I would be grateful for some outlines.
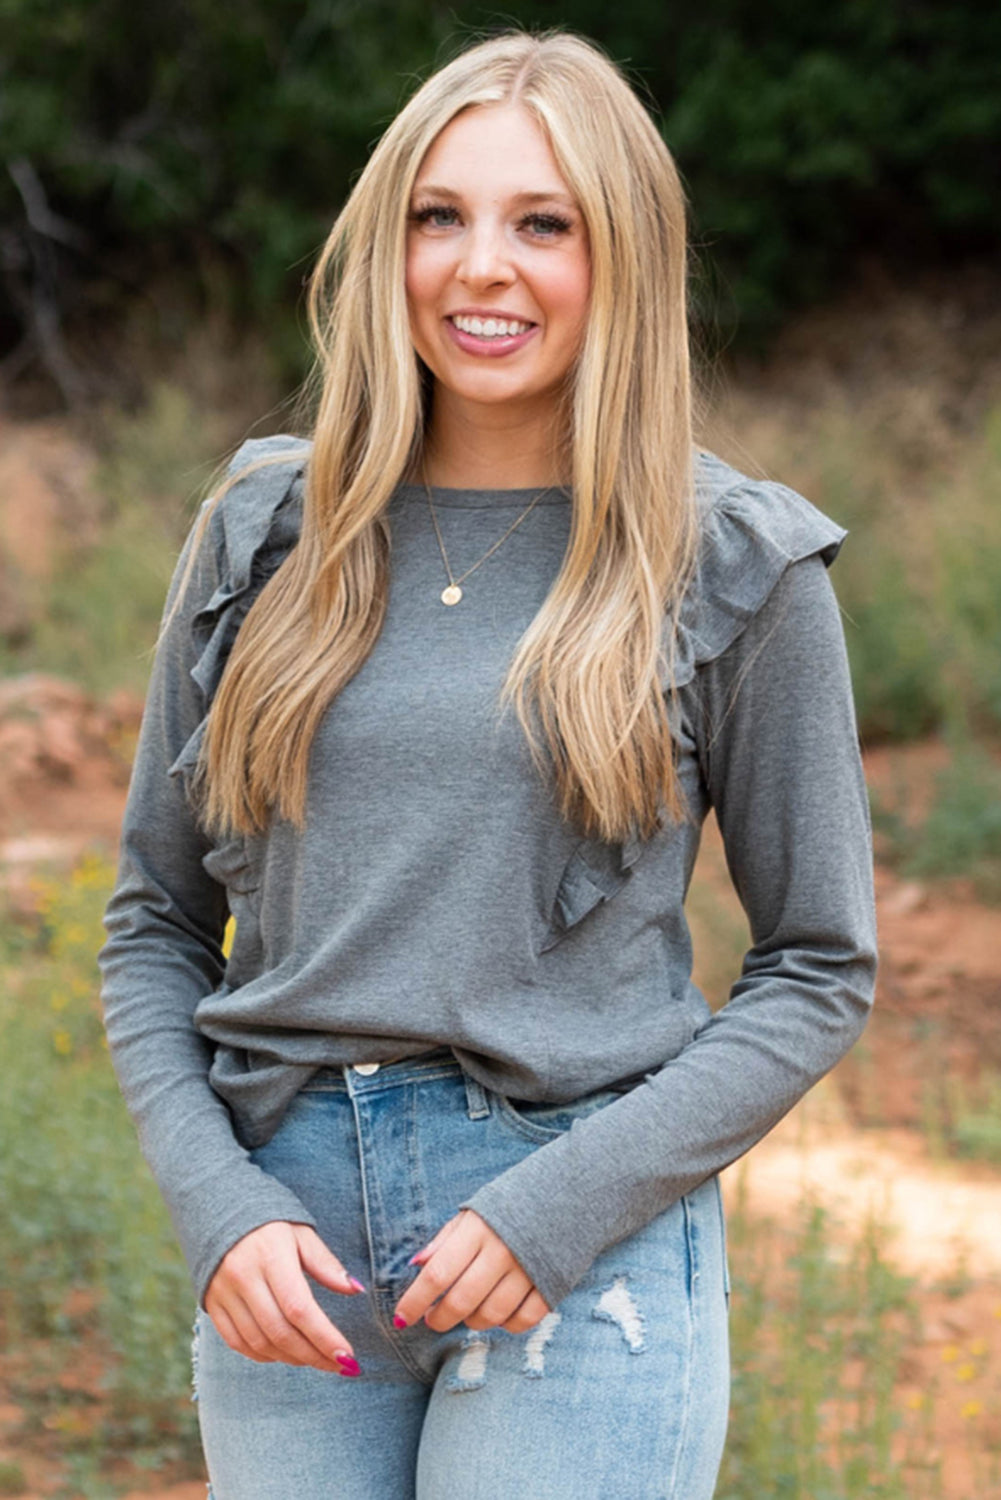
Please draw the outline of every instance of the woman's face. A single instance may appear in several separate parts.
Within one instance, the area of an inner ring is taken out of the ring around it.
[[[406,286],[413,346],[443,387],[464,402],[487,405],[551,402],[580,348],[590,288],[590,267],[586,226],[539,125],[521,105],[471,107],[452,120],[436,138],[420,165],[410,205],[406,265]]]

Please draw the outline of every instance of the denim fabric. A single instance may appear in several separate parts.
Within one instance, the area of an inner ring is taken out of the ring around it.
[[[350,1298],[316,1288],[323,1307],[352,1344],[363,1373],[355,1379],[287,1365],[255,1363],[231,1351],[202,1310],[196,1322],[196,1397],[214,1500],[513,1500],[531,1496],[558,1500],[710,1500],[725,1436],[729,1385],[725,1233],[717,1177],[710,1178],[639,1231],[604,1250],[558,1308],[525,1333],[458,1327],[441,1334],[421,1323],[401,1331],[392,1326],[392,1308],[418,1272],[406,1262],[477,1188],[618,1097],[610,1088],[559,1105],[516,1102],[474,1080],[445,1048],[363,1075],[349,1067],[324,1069],[299,1093],[270,1142],[252,1153],[257,1164],[291,1188],[311,1210],[323,1238],[369,1291]]]

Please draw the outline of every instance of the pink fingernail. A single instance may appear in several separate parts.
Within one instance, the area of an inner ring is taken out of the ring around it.
[[[350,1284],[358,1291],[365,1292],[366,1290],[365,1286],[354,1276],[350,1276],[349,1279]]]
[[[346,1354],[338,1353],[335,1357],[336,1361],[341,1367],[341,1373],[347,1376],[355,1377],[361,1374],[360,1364],[351,1356]]]
[[[404,1328],[409,1326],[407,1320],[397,1313],[393,1316],[393,1323],[396,1328]]]
[[[412,1256],[408,1262],[409,1265],[413,1265],[416,1264],[424,1253],[423,1251],[419,1251]]]

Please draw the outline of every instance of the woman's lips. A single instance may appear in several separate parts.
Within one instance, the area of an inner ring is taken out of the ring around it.
[[[539,325],[533,324],[524,332],[518,334],[484,337],[466,333],[457,328],[450,318],[445,318],[445,325],[453,342],[466,353],[486,357],[499,357],[520,349],[539,331]]]

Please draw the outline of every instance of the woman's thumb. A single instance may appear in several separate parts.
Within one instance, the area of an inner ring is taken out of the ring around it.
[[[322,1284],[335,1291],[352,1293],[366,1290],[362,1283],[348,1273],[339,1260],[310,1226],[298,1226],[297,1237],[301,1265],[306,1272]]]

